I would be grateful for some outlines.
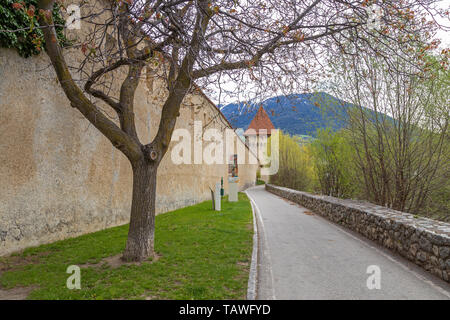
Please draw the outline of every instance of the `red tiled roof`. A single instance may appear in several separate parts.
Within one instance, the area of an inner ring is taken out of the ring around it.
[[[253,133],[248,133],[249,129],[254,129],[258,135],[260,129],[264,129],[267,130],[267,134],[270,135],[271,131],[271,129],[275,129],[269,117],[263,107],[264,106],[260,106],[260,107],[252,121],[247,129],[244,133],[244,135],[250,135]]]

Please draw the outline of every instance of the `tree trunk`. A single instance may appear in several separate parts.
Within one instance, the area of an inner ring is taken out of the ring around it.
[[[126,261],[141,261],[154,256],[154,244],[155,212],[156,184],[157,176],[157,164],[150,164],[145,161],[139,161],[132,165],[133,173],[133,188],[130,222],[127,243],[122,259]]]

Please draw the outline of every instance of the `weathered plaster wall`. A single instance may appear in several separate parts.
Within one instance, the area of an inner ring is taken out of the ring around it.
[[[0,256],[26,247],[54,241],[126,223],[129,218],[132,179],[131,168],[126,158],[75,109],[71,107],[60,86],[46,54],[23,60],[14,50],[0,49]],[[157,214],[210,199],[210,188],[223,176],[227,187],[228,165],[176,165],[172,163],[169,150],[159,168],[157,192]],[[162,102],[166,94],[164,87],[158,80],[150,77],[141,81],[135,99],[138,134],[143,142],[149,142],[156,133]],[[185,128],[192,132],[194,120],[214,120],[208,125],[222,130],[228,125],[213,104],[201,95],[190,95],[185,98],[177,124],[177,128]],[[255,183],[257,165],[239,165],[241,190]],[[80,56],[70,55],[71,62],[79,62]],[[113,112],[105,107],[106,111],[113,116]]]
[[[401,255],[446,281],[450,283],[450,224],[425,218],[416,218],[410,214],[365,202],[336,198],[328,196],[313,195],[308,193],[268,184],[266,190],[297,203],[321,215],[334,222],[349,228]]]

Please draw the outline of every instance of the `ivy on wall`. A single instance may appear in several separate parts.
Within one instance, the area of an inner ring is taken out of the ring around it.
[[[15,48],[21,56],[26,57],[39,54],[44,46],[44,40],[42,31],[39,27],[38,18],[37,0],[0,0],[0,47],[11,48]],[[53,10],[53,19],[56,26],[57,37],[61,45],[64,46],[69,44],[63,32],[65,22],[60,13],[60,4],[55,3]]]

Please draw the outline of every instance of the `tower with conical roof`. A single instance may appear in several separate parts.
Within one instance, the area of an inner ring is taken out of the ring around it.
[[[270,136],[271,132],[271,130],[275,128],[266,112],[263,107],[262,105],[261,105],[246,131],[244,132],[244,136],[259,135],[261,130],[266,130],[267,136]]]
[[[262,105],[261,105],[246,131],[244,133],[246,144],[250,147],[256,147],[259,135],[263,134],[270,138],[271,130],[275,128],[268,115],[264,109]],[[266,146],[261,146],[264,147]]]

